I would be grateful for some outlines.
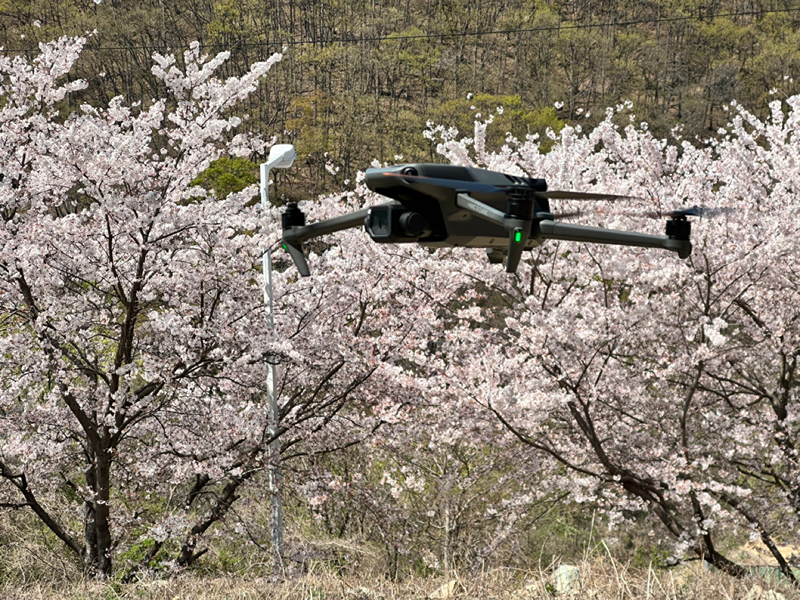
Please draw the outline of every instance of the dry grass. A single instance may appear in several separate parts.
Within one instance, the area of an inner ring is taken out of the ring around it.
[[[410,577],[398,582],[380,578],[351,575],[338,576],[333,573],[311,570],[303,575],[275,583],[267,577],[202,577],[186,574],[164,580],[144,580],[127,585],[80,582],[73,584],[33,583],[12,588],[0,586],[0,597],[4,600],[134,600],[398,600],[403,599],[547,600],[560,597],[603,600],[757,600],[777,598],[765,592],[757,596],[752,590],[756,585],[779,592],[787,600],[800,600],[800,592],[786,586],[754,580],[737,581],[718,573],[706,571],[696,564],[658,572],[653,569],[635,572],[606,555],[579,563],[581,574],[580,588],[572,595],[557,594],[551,568],[534,571],[496,569],[471,577],[455,574],[448,578],[428,578]]]
[[[582,557],[573,562],[580,570],[580,585],[572,595],[558,594],[554,573],[562,560],[556,557],[524,568],[494,568],[475,574],[459,572],[431,577],[413,575],[407,568],[397,581],[385,576],[392,571],[380,549],[359,540],[325,540],[304,536],[293,536],[290,542],[293,558],[287,560],[287,571],[281,581],[273,581],[269,553],[235,544],[218,542],[203,559],[201,568],[169,577],[145,578],[129,584],[83,581],[78,563],[65,560],[61,544],[21,514],[0,518],[0,600],[365,600],[557,600],[562,597],[582,600],[800,600],[800,592],[781,582],[768,582],[755,578],[736,580],[715,571],[704,570],[699,561],[669,569],[636,566],[618,559],[602,540],[586,547]],[[753,593],[756,586],[782,594]]]

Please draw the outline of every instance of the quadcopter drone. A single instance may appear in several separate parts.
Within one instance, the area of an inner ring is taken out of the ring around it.
[[[515,176],[474,168],[436,164],[405,164],[390,167],[366,169],[366,183],[369,189],[388,198],[392,201],[338,217],[306,225],[304,213],[292,202],[282,216],[283,244],[303,277],[311,274],[301,245],[308,240],[341,230],[363,226],[372,239],[379,243],[415,243],[430,248],[449,247],[485,248],[491,263],[506,262],[506,272],[515,273],[524,250],[530,250],[548,239],[666,249],[677,253],[682,260],[692,253],[689,216],[701,216],[704,210],[696,207],[667,213],[666,234],[662,236],[558,222],[550,209],[549,199],[617,200],[631,197],[601,194],[563,191],[548,191],[545,180]]]

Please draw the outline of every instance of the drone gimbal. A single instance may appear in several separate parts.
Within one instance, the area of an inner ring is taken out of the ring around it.
[[[689,240],[691,228],[686,216],[701,216],[698,208],[669,212],[664,236],[576,225],[558,222],[550,209],[549,199],[600,200],[618,200],[630,197],[579,192],[547,191],[546,180],[514,176],[474,168],[434,164],[408,164],[366,170],[366,183],[369,189],[394,200],[335,218],[306,225],[304,213],[294,204],[289,204],[282,216],[283,242],[302,276],[309,276],[309,270],[302,247],[302,242],[340,230],[362,226],[374,241],[380,243],[416,243],[428,247],[459,247],[486,248],[490,263],[499,263],[506,259],[506,272],[515,272],[524,250],[536,247],[548,239],[666,249],[675,252],[683,260],[691,254],[692,246]]]

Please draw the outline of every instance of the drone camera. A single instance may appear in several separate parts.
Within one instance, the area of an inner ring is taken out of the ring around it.
[[[691,224],[685,217],[680,217],[678,218],[673,218],[666,221],[666,234],[670,239],[685,240],[690,240]]]
[[[427,220],[420,214],[410,210],[401,205],[390,205],[370,207],[365,223],[365,229],[374,241],[387,243],[415,241],[426,232]]]

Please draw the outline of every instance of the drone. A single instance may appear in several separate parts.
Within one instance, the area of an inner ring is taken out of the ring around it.
[[[289,253],[301,276],[311,275],[302,245],[309,240],[338,231],[362,226],[376,243],[414,243],[431,248],[454,247],[485,248],[490,263],[497,264],[505,261],[506,272],[515,273],[523,251],[534,249],[548,239],[665,249],[677,253],[679,258],[686,259],[692,253],[690,216],[703,216],[703,209],[696,207],[667,212],[666,231],[663,236],[559,222],[550,208],[550,200],[579,200],[594,201],[632,199],[626,196],[566,191],[548,191],[546,180],[512,175],[475,168],[437,164],[404,164],[366,170],[365,179],[368,188],[391,201],[327,220],[306,224],[305,216],[295,203],[288,204],[282,216],[283,246]]]

